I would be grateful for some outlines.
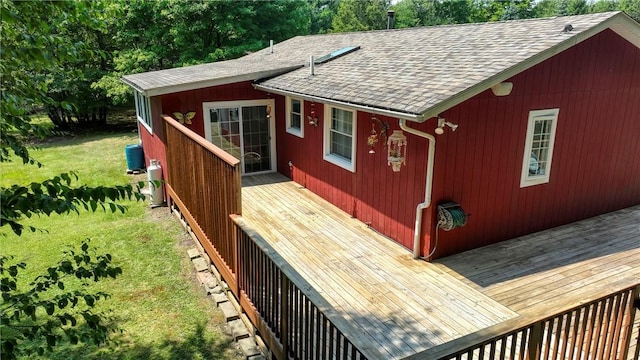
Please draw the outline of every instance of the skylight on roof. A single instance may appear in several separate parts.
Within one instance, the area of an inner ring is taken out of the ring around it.
[[[335,51],[326,55],[324,55],[314,60],[315,65],[316,64],[320,64],[324,63],[357,50],[360,49],[360,46],[348,46],[350,47],[345,47]]]

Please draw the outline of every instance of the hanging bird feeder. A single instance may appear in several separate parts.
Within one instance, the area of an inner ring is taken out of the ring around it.
[[[407,139],[402,130],[394,130],[391,136],[389,136],[387,141],[388,149],[388,163],[392,168],[393,172],[400,172],[401,165],[405,164],[406,156],[406,151]]]

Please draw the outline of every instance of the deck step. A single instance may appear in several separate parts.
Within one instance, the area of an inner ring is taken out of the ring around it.
[[[244,338],[248,338],[249,337],[249,333],[247,328],[242,320],[238,319],[232,321],[228,323],[229,326],[234,340],[237,341]]]
[[[212,274],[211,273],[207,271],[202,271],[204,272],[198,272],[196,275],[198,279],[202,285],[207,295],[209,294],[210,289],[211,289],[216,286],[216,281]]]
[[[220,304],[219,307],[223,313],[226,322],[229,322],[234,320],[239,319],[239,313],[231,302],[227,301]]]
[[[257,356],[261,356],[262,355],[259,350],[254,340],[250,338],[245,338],[243,339],[237,341],[237,342],[241,350],[245,355],[247,359],[259,359],[255,357]]]
[[[211,296],[213,300],[217,307],[218,307],[223,303],[228,302],[228,300],[227,296],[223,293],[213,293]]]
[[[196,248],[192,248],[188,250],[187,249],[187,253],[189,257],[190,260],[200,257],[200,253],[198,249]]]
[[[209,267],[209,266],[204,258],[200,257],[193,259],[192,261],[197,272],[199,272],[208,271]]]

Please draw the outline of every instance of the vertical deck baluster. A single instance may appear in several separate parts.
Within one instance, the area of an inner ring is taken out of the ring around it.
[[[615,304],[613,298],[607,298],[604,302],[606,305],[606,310],[604,314],[600,323],[599,329],[601,330],[598,337],[598,349],[596,353],[595,359],[610,360],[603,357],[604,353],[607,346],[607,342],[609,325],[612,309]]]
[[[288,278],[284,277],[281,277],[281,297],[280,301],[281,311],[282,317],[280,321],[281,327],[281,334],[280,338],[282,342],[283,349],[283,353],[287,356],[289,355],[289,327],[288,329],[290,312],[289,295],[290,282]]]
[[[543,332],[544,330],[543,321],[538,321],[530,329],[528,343],[528,360],[536,360],[540,358],[542,347]]]
[[[613,320],[613,324],[614,328],[612,334],[612,341],[608,355],[609,358],[617,358],[618,346],[622,343],[624,336],[624,327],[625,319],[627,316],[627,308],[628,300],[630,293],[620,294],[620,299],[616,308]]]

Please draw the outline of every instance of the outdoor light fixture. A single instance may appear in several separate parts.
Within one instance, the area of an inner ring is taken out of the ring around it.
[[[511,92],[513,88],[513,83],[509,82],[502,82],[491,87],[492,91],[495,96],[508,96]]]
[[[447,126],[451,128],[453,132],[454,131],[458,128],[458,125],[450,122],[446,121],[446,119],[439,117],[438,120],[438,125],[435,130],[435,134],[442,135],[444,132],[444,127]]]
[[[407,139],[402,130],[394,130],[391,136],[389,136],[387,141],[388,155],[388,165],[392,166],[392,170],[395,172],[399,172],[402,164],[407,164],[405,163],[406,157],[406,153]]]

